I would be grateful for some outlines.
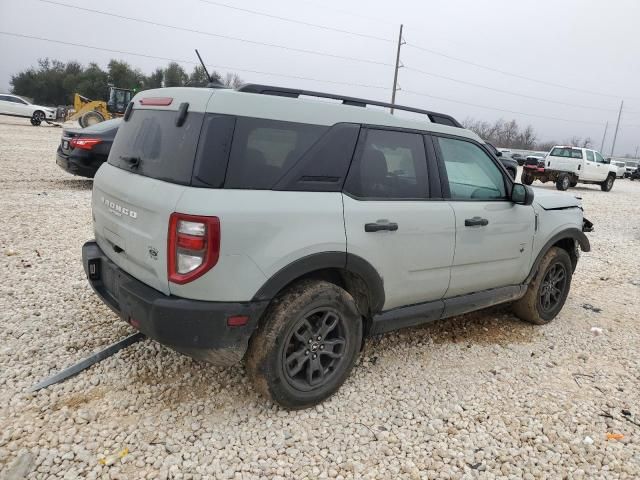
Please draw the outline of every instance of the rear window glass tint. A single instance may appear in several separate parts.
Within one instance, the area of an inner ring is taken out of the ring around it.
[[[568,148],[562,147],[557,147],[552,150],[550,154],[551,156],[571,158],[582,158],[582,154],[581,150],[577,149]]]
[[[329,127],[314,125],[253,118],[246,118],[238,117],[236,124],[225,184],[225,188],[271,189],[275,184],[328,129]]]
[[[185,184],[190,184],[196,150],[203,120],[203,113],[188,112],[184,125],[176,127],[177,111],[157,110],[134,110],[129,120],[122,123],[115,138],[108,160],[108,164],[145,176],[174,183]],[[130,167],[131,162],[135,159],[139,159],[137,167]]]
[[[85,128],[81,131],[84,133],[99,133],[106,132],[113,129],[119,128],[122,121],[121,117],[116,119],[107,120]]]

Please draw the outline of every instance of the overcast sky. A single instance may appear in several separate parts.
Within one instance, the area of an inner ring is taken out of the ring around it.
[[[89,2],[78,0],[53,0],[58,3],[88,8],[204,32],[368,61],[358,61],[282,49],[115,18],[37,0],[0,0],[0,31],[153,56],[196,61],[193,49],[198,47],[207,64],[222,72],[235,71],[246,81],[320,90],[390,101],[399,24],[404,23],[406,44],[402,48],[397,103],[421,107],[452,114],[460,120],[469,117],[487,120],[515,118],[521,124],[532,124],[541,139],[562,141],[573,136],[591,137],[599,149],[606,121],[610,121],[604,152],[609,155],[620,100],[625,102],[615,154],[634,153],[640,139],[640,1],[636,0],[403,0],[273,0],[269,2],[254,0],[111,0],[107,2]],[[38,58],[49,57],[65,61],[96,62],[105,67],[111,57],[122,59],[148,73],[165,61],[0,34],[0,91],[9,90],[10,75],[35,64]],[[220,6],[224,4],[361,34],[356,35],[285,21]],[[574,90],[518,78],[453,60],[449,56],[540,81],[569,86]],[[467,82],[560,103],[555,103],[503,93],[459,82]],[[194,64],[181,62],[188,72]],[[296,79],[276,74],[311,78]],[[439,75],[447,80],[416,71]]]

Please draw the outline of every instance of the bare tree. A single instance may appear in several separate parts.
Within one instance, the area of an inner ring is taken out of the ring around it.
[[[245,82],[235,73],[227,73],[224,79],[223,84],[226,86],[234,89],[240,87]]]

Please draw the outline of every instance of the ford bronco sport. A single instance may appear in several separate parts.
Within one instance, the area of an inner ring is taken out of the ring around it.
[[[348,377],[366,336],[432,321],[511,301],[518,317],[536,324],[546,324],[558,314],[566,300],[579,251],[591,248],[583,230],[583,212],[578,201],[567,193],[536,191],[514,181],[481,139],[447,115],[395,105],[395,110],[424,114],[424,119],[407,119],[370,106],[390,107],[383,103],[316,92],[248,84],[237,90],[205,88],[170,88],[140,92],[129,105],[107,161],[95,175],[92,200],[95,240],[83,245],[84,268],[95,293],[124,320],[149,337],[193,357],[226,366],[245,359],[247,371],[261,393],[286,408],[302,408],[318,403],[333,394]]]

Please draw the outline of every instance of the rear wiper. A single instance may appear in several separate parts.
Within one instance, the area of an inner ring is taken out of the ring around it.
[[[120,156],[119,158],[125,162],[128,166],[129,168],[133,169],[138,167],[141,161],[140,157],[132,156]]]

